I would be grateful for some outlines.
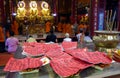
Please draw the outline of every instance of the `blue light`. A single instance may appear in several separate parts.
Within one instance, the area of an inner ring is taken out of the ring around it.
[[[16,13],[12,13],[13,17],[14,16],[18,15]]]

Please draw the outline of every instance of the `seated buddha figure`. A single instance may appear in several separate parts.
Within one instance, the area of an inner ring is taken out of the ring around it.
[[[35,1],[31,1],[30,4],[30,17],[34,17],[38,15],[37,3]]]
[[[49,6],[47,2],[43,1],[41,5],[42,11],[41,11],[43,16],[49,16],[50,15],[50,11]]]
[[[24,18],[26,13],[25,4],[23,1],[19,1],[18,6],[17,13],[17,17],[22,18]]]

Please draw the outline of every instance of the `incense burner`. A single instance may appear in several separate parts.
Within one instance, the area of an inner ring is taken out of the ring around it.
[[[117,44],[118,46],[119,40],[119,34],[120,32],[116,31],[94,31],[95,33],[95,37],[94,35],[93,40],[94,42],[96,47],[107,48],[116,48]]]

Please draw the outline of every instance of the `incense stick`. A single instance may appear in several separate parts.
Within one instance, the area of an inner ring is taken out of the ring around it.
[[[111,25],[110,27],[111,23],[111,19],[112,15],[112,9],[110,12],[110,18],[108,23],[109,23],[110,32],[112,30]]]
[[[111,27],[112,30],[114,22],[115,20],[116,12],[115,10],[113,17]]]

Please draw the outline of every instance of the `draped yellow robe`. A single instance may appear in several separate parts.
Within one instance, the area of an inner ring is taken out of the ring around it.
[[[4,42],[4,34],[2,26],[0,26],[0,42]]]
[[[62,24],[63,23],[59,22],[57,28],[57,29],[60,33],[62,30]]]
[[[12,25],[12,30],[16,36],[17,35],[19,34],[18,30],[19,26],[17,22],[15,20]]]
[[[65,23],[62,25],[63,31],[61,32],[66,33],[66,25]]]
[[[50,32],[51,27],[51,23],[50,22],[46,22],[45,27],[45,29],[46,33]]]

